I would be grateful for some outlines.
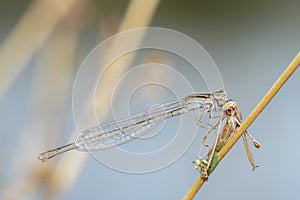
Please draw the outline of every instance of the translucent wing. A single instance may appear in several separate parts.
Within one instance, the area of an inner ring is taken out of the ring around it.
[[[197,108],[197,106],[191,107],[186,107],[186,99],[180,101],[175,101],[167,103],[157,106],[150,110],[145,112],[130,116],[126,118],[108,123],[102,124],[91,129],[87,129],[82,132],[77,138],[75,142],[76,149],[83,151],[91,151],[113,147],[122,144],[126,143],[144,134],[152,128],[156,126],[162,122],[166,119],[189,111]]]

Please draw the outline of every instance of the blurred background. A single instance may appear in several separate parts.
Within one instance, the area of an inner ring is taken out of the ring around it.
[[[139,0],[123,1],[67,0],[5,1],[1,0],[0,12],[0,132],[1,136],[0,199],[81,199],[86,198],[109,199],[182,199],[199,175],[190,162],[198,157],[202,128],[198,129],[185,150],[173,160],[168,161],[164,166],[144,173],[134,173],[126,168],[126,160],[121,161],[119,168],[100,161],[98,156],[75,151],[56,157],[45,163],[41,163],[36,157],[41,152],[73,141],[79,131],[94,124],[95,115],[100,122],[105,122],[145,110],[152,105],[181,98],[192,92],[207,92],[208,88],[203,77],[195,75],[190,63],[180,56],[160,50],[143,50],[127,54],[125,58],[120,57],[108,67],[93,87],[88,72],[81,80],[85,93],[76,93],[82,97],[74,109],[74,90],[80,67],[92,50],[100,43],[120,32],[140,27],[160,27],[175,30],[192,38],[204,47],[217,66],[229,97],[237,101],[245,119],[246,117],[288,65],[299,50],[300,44],[300,1],[215,1]],[[298,69],[274,99],[251,126],[248,130],[263,144],[259,151],[252,148],[256,162],[259,167],[255,171],[251,171],[242,142],[238,142],[218,167],[194,199],[299,199],[300,172],[299,171],[300,159],[297,148],[300,137],[298,125],[300,109],[299,98],[300,73]],[[194,133],[197,126],[195,121],[197,111],[180,118],[167,120],[158,130],[159,134],[151,135],[136,142],[126,144],[120,147],[127,151],[142,153],[162,148],[173,139],[180,123],[186,123],[187,131],[178,131],[182,134]],[[116,42],[111,45],[107,54],[117,51],[124,44]],[[143,38],[143,36],[126,42],[133,43],[138,47]],[[174,69],[170,75],[165,66]],[[163,160],[169,159],[162,154],[158,159]],[[147,77],[147,85],[139,81]],[[187,82],[190,87],[181,84],[181,80]],[[97,102],[91,103],[89,99],[93,99]],[[110,157],[113,161],[118,158]],[[94,109],[87,109],[88,105]]]

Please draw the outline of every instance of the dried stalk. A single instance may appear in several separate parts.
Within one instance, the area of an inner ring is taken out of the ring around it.
[[[274,97],[282,86],[283,86],[288,79],[294,72],[298,67],[300,64],[300,51],[296,56],[287,68],[278,79],[266,94],[253,110],[240,127],[233,135],[228,141],[224,147],[218,153],[219,161],[221,161],[224,157],[237,141],[245,132],[247,129],[257,117]],[[190,189],[187,193],[183,199],[186,200],[193,199],[194,197],[202,186],[206,179],[201,177],[198,177],[198,178]]]

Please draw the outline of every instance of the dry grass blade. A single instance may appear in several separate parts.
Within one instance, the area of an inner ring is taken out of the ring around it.
[[[94,97],[97,101],[95,107],[97,110],[101,110],[101,116],[98,116],[98,119],[104,118],[106,114],[109,110],[109,105],[111,101],[111,92],[119,79],[129,66],[129,63],[135,58],[130,56],[123,62],[117,61],[110,65],[106,73],[109,76],[102,76],[99,85],[97,89],[101,90],[101,93],[98,92],[99,96],[98,95]],[[52,179],[53,185],[59,185],[60,191],[66,191],[75,183],[76,179],[82,168],[86,160],[88,154],[80,154],[77,153],[75,154],[62,155],[61,159],[58,164],[53,174]],[[158,0],[148,2],[136,0],[131,0],[129,4],[126,12],[121,24],[120,25],[119,32],[133,28],[149,26],[158,5],[160,1]],[[94,115],[94,109],[89,110],[88,106],[93,106],[93,95],[92,95],[87,104],[86,111],[81,118],[83,122],[89,118]],[[111,52],[117,51],[121,45],[126,45],[116,40],[112,45],[105,56],[109,59],[111,56]],[[136,47],[138,47],[143,38],[142,34],[140,38],[136,38],[135,41],[127,41],[132,43],[135,42]],[[74,137],[77,133],[76,131],[73,133]]]
[[[233,146],[237,141],[245,132],[247,129],[262,111],[272,99],[276,94],[298,67],[300,64],[300,51],[296,56],[285,71],[282,74],[266,94],[253,110],[250,114],[242,124],[241,126],[233,135],[228,141],[224,147],[222,148],[218,154],[220,160],[220,162],[223,158]],[[198,177],[194,184],[187,193],[183,199],[187,200],[191,199],[195,198],[194,197],[202,186],[206,179],[202,178],[203,177]]]
[[[63,17],[65,17],[68,12],[76,2],[76,0],[64,1],[56,0],[51,1],[33,1],[29,8],[21,18],[14,28],[10,34],[3,43],[0,48],[0,96],[6,91],[11,84],[37,51],[47,40],[55,28],[58,22],[60,22]],[[31,33],[34,29],[34,34]]]

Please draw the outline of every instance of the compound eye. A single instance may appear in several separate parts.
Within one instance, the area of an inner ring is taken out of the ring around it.
[[[226,111],[227,116],[228,115],[231,115],[234,111],[235,110],[231,105]]]

